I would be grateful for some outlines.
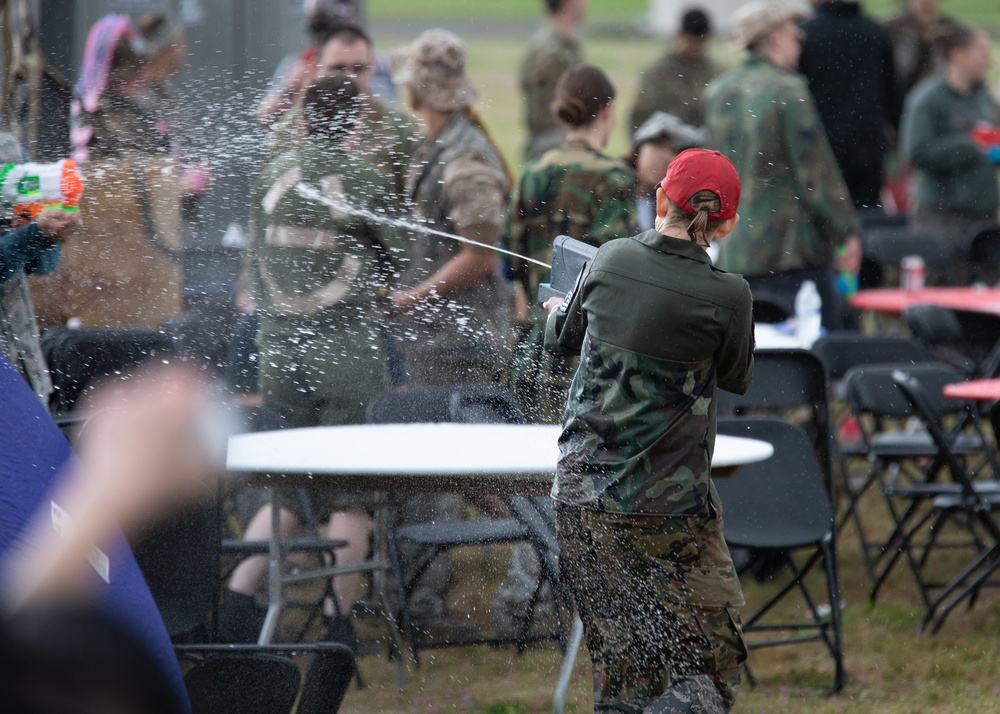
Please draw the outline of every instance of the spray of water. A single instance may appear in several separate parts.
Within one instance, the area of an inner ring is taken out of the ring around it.
[[[300,181],[294,187],[296,192],[304,198],[321,203],[341,212],[371,220],[378,223],[392,227],[419,232],[486,248],[503,254],[510,255],[546,268],[552,268],[549,264],[531,258],[496,246],[469,239],[462,236],[441,231],[420,223],[408,220],[394,218],[368,210],[355,207],[340,198],[335,199],[324,195],[314,188]]]

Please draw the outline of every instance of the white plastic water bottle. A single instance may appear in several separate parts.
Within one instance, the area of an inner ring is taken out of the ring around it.
[[[821,327],[821,315],[822,301],[814,281],[806,279],[802,284],[795,298],[796,336],[801,346],[807,349],[820,337]]]

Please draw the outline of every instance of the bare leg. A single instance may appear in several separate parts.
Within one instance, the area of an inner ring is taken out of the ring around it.
[[[333,513],[329,522],[327,532],[328,538],[347,541],[348,545],[337,550],[337,565],[343,566],[356,564],[364,561],[367,555],[369,546],[369,535],[373,521],[367,513],[350,511]],[[333,588],[341,611],[345,616],[349,616],[354,603],[358,598],[362,580],[362,573],[352,573],[338,576],[333,580]],[[331,600],[325,603],[326,614],[332,616],[336,613]]]
[[[229,589],[245,595],[254,595],[262,582],[268,570],[268,558],[264,555],[255,555],[246,559],[234,570],[229,583]],[[257,512],[248,525],[244,533],[244,540],[269,540],[271,536],[271,505],[265,505]],[[280,531],[283,539],[291,537],[299,528],[299,521],[291,511],[281,508],[280,517]]]

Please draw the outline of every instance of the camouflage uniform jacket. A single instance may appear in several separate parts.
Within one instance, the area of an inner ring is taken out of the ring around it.
[[[669,599],[702,607],[743,605],[742,593],[723,537],[721,504],[710,478],[716,431],[717,388],[744,393],[752,380],[754,347],[750,290],[745,280],[715,268],[703,249],[693,243],[648,231],[633,238],[612,241],[601,248],[577,288],[560,309],[549,315],[545,346],[566,351],[581,348],[581,361],[568,396],[552,498],[558,501],[609,515],[622,514],[671,544],[655,556],[670,574],[662,584]]]
[[[634,195],[635,175],[624,163],[606,156],[581,142],[572,142],[550,151],[524,169],[513,196],[501,244],[512,251],[551,264],[553,240],[563,234],[599,247],[610,239],[627,236],[637,219]],[[549,271],[541,267],[512,257],[511,265],[516,278],[524,284],[532,301],[537,298],[538,283],[548,281]]]
[[[525,159],[536,158],[548,150],[558,147],[562,142],[562,132],[550,110],[550,104],[554,98],[556,85],[562,74],[571,67],[581,64],[583,60],[579,39],[556,34],[546,24],[530,39],[528,50],[520,69],[520,83],[525,111],[525,121],[529,136],[525,152]]]
[[[371,210],[378,196],[388,190],[389,181],[385,174],[347,154],[333,142],[313,138],[308,145],[281,154],[266,166],[254,192],[251,243],[248,253],[247,286],[256,301],[261,318],[261,341],[276,343],[317,330],[341,328],[365,319],[377,319],[380,306],[388,294],[390,276],[396,271],[390,234],[373,221],[301,196],[294,189],[300,180],[325,196],[357,208]]]
[[[589,266],[579,287],[548,320],[545,346],[565,352],[580,350],[581,363],[569,392],[553,499],[602,511],[632,514],[682,516],[705,514],[718,500],[709,478],[716,431],[716,388],[743,393],[751,382],[753,361],[752,298],[746,281],[714,267],[704,250],[694,243],[648,231],[633,238],[605,243]]]
[[[709,83],[721,73],[721,68],[709,59],[689,59],[673,53],[668,53],[656,60],[642,71],[636,102],[630,116],[631,135],[657,110],[674,114],[690,125],[698,127],[705,125],[704,108],[702,98]]]
[[[714,146],[733,161],[743,185],[740,207],[741,223],[720,246],[719,266],[726,270],[752,276],[807,267],[824,267],[832,262],[837,247],[848,237],[858,233],[856,214],[803,76],[780,68],[764,58],[751,54],[741,65],[713,81],[706,94],[706,120]]]
[[[491,143],[465,112],[456,111],[435,138],[424,140],[415,150],[407,180],[407,192],[415,218],[424,225],[453,234],[476,232],[498,238],[504,222],[510,187],[503,161]],[[459,293],[431,300],[402,316],[404,350],[412,360],[434,360],[443,352],[467,350],[489,355],[489,360],[499,363],[507,346],[509,327],[509,306],[501,277],[493,273]],[[462,250],[465,245],[453,239],[416,232],[410,248],[411,258],[401,280],[404,286],[413,287],[432,275]]]

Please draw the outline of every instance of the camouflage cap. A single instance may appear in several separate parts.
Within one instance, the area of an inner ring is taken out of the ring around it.
[[[794,18],[799,14],[780,3],[769,0],[756,0],[740,7],[733,15],[731,41],[737,49],[748,49],[765,38],[772,32]]]
[[[707,139],[708,130],[687,124],[676,115],[656,110],[635,132],[633,142],[637,147],[647,142],[663,139],[670,139],[676,149],[680,150],[703,146]]]
[[[466,76],[466,50],[461,38],[443,29],[432,29],[423,33],[410,45],[394,52],[391,59],[394,80],[397,84],[410,86],[419,97],[431,107],[440,111],[450,111],[471,106],[479,95]]]

